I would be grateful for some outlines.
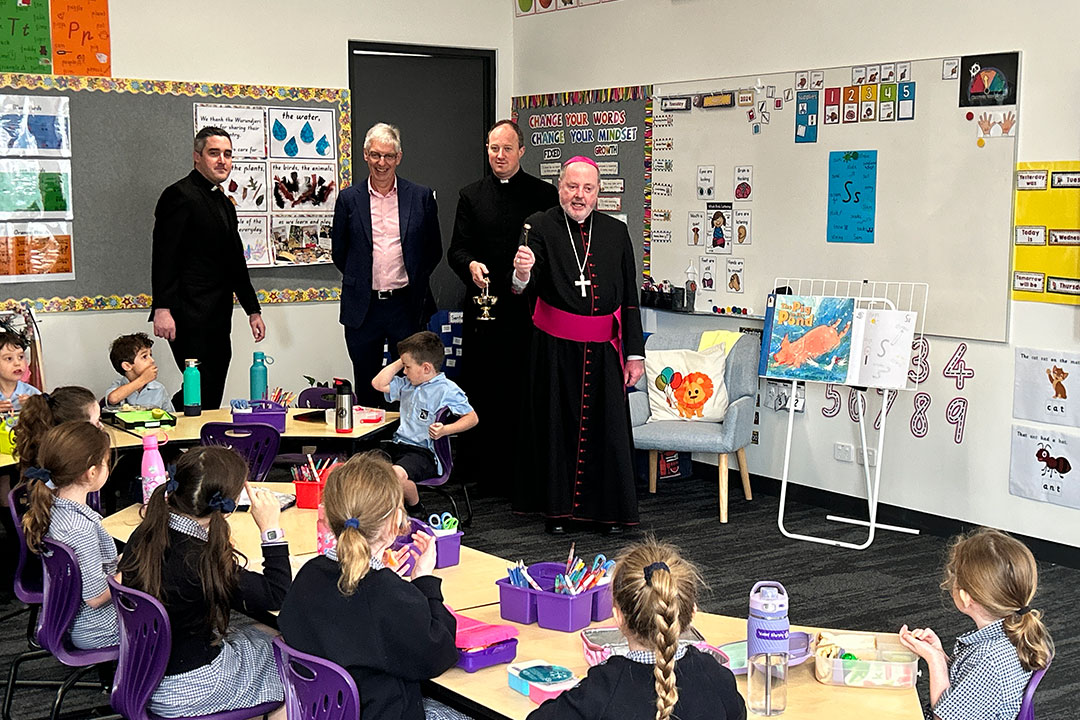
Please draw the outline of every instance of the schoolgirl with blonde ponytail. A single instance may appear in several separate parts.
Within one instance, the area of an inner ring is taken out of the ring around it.
[[[625,657],[615,656],[591,669],[580,685],[543,704],[529,715],[529,720],[602,720],[657,720],[703,718],[722,720],[740,720],[746,716],[745,705],[729,670],[692,646],[680,644],[679,637],[691,624],[696,608],[698,590],[702,583],[699,573],[672,545],[660,543],[652,537],[624,549],[617,560],[612,586],[615,619],[629,643],[630,651]]]
[[[436,558],[435,539],[426,533],[412,534],[414,564],[408,582],[380,561],[385,550],[410,527],[403,503],[403,491],[391,464],[381,452],[357,455],[330,473],[322,496],[327,523],[337,539],[336,550],[307,562],[298,573],[277,620],[285,641],[293,648],[331,660],[347,669],[356,681],[364,704],[364,716],[407,720],[464,718],[457,711],[421,695],[420,680],[436,677],[454,665],[459,657],[455,646],[456,620],[443,603],[440,579],[432,575]]]
[[[1052,639],[1042,620],[1042,613],[1032,607],[1037,587],[1038,572],[1034,557],[1023,543],[998,530],[982,528],[968,534],[955,537],[950,547],[941,588],[949,592],[956,607],[975,622],[976,628],[957,637],[952,659],[946,654],[936,633],[929,628],[908,629],[905,624],[900,631],[900,640],[928,663],[930,679],[930,697],[934,715],[941,720],[957,717],[972,718],[1016,717],[1032,671],[1048,667],[1054,651]]]

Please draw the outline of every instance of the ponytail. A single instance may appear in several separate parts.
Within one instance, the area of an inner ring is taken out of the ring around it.
[[[346,596],[353,594],[359,582],[370,570],[371,550],[369,543],[357,527],[346,526],[337,537],[337,553],[341,568],[341,575],[337,584],[339,591]]]
[[[1004,619],[1003,628],[1007,636],[1016,648],[1021,665],[1027,672],[1047,668],[1054,653],[1053,641],[1042,620],[1042,611],[1028,609],[1022,614],[1016,613]]]
[[[655,657],[656,720],[669,720],[679,699],[675,678],[676,656],[682,631],[690,626],[697,600],[697,592],[703,581],[694,566],[682,558],[674,546],[657,542],[651,535],[644,541],[626,548],[618,558],[612,585],[613,600],[622,614],[626,631],[642,644],[653,649]]]
[[[51,511],[53,504],[54,496],[43,480],[28,480],[28,507],[22,518],[22,523],[27,545],[30,550],[35,553],[40,553],[42,542],[48,531],[51,521]]]

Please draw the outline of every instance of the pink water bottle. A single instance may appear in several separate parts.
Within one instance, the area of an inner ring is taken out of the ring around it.
[[[143,452],[141,466],[141,476],[143,500],[144,504],[148,503],[151,495],[158,486],[167,482],[167,475],[164,463],[159,450],[159,440],[157,434],[152,433],[143,436]]]

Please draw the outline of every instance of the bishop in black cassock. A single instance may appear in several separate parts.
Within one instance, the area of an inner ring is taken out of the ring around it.
[[[522,394],[510,390],[521,383],[521,364],[511,358],[524,358],[523,348],[528,348],[532,327],[526,297],[510,292],[510,272],[525,218],[533,213],[558,205],[558,194],[554,186],[523,171],[519,162],[523,149],[515,126],[504,120],[493,127],[488,136],[488,155],[493,174],[461,189],[453,234],[447,257],[450,266],[464,284],[468,294],[464,313],[462,374],[460,383],[484,422],[481,433],[461,436],[461,463],[488,494],[509,495],[510,489],[504,479],[520,460],[515,450],[519,435],[518,426],[522,411]],[[488,269],[489,292],[499,298],[493,310],[494,320],[477,321],[478,308],[471,298],[480,294],[471,265],[476,261]]]
[[[585,203],[589,212],[579,223],[583,202],[560,183],[560,206],[529,217],[530,230],[528,245],[535,260],[524,293],[536,300],[528,379],[517,385],[526,396],[524,456],[515,468],[522,476],[515,489],[514,510],[521,512],[541,512],[548,518],[549,528],[566,520],[592,521],[611,526],[636,524],[639,518],[632,458],[632,431],[626,395],[627,370],[635,366],[640,374],[644,349],[634,253],[625,223],[593,210],[596,199],[595,185]],[[591,174],[592,183],[599,181],[594,163],[577,157],[568,162],[565,183],[572,167]],[[618,341],[568,339],[605,333],[609,337],[618,331]]]

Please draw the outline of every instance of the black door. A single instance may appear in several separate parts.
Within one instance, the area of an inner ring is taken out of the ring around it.
[[[432,277],[432,288],[440,309],[461,308],[465,288],[445,263],[445,252],[450,242],[459,190],[489,172],[484,146],[486,130],[495,122],[495,50],[486,50],[359,42],[349,42],[349,73],[352,102],[353,174],[355,183],[366,182],[367,168],[362,155],[364,134],[374,123],[387,121],[401,130],[403,153],[398,175],[436,190],[444,250],[444,260]]]

